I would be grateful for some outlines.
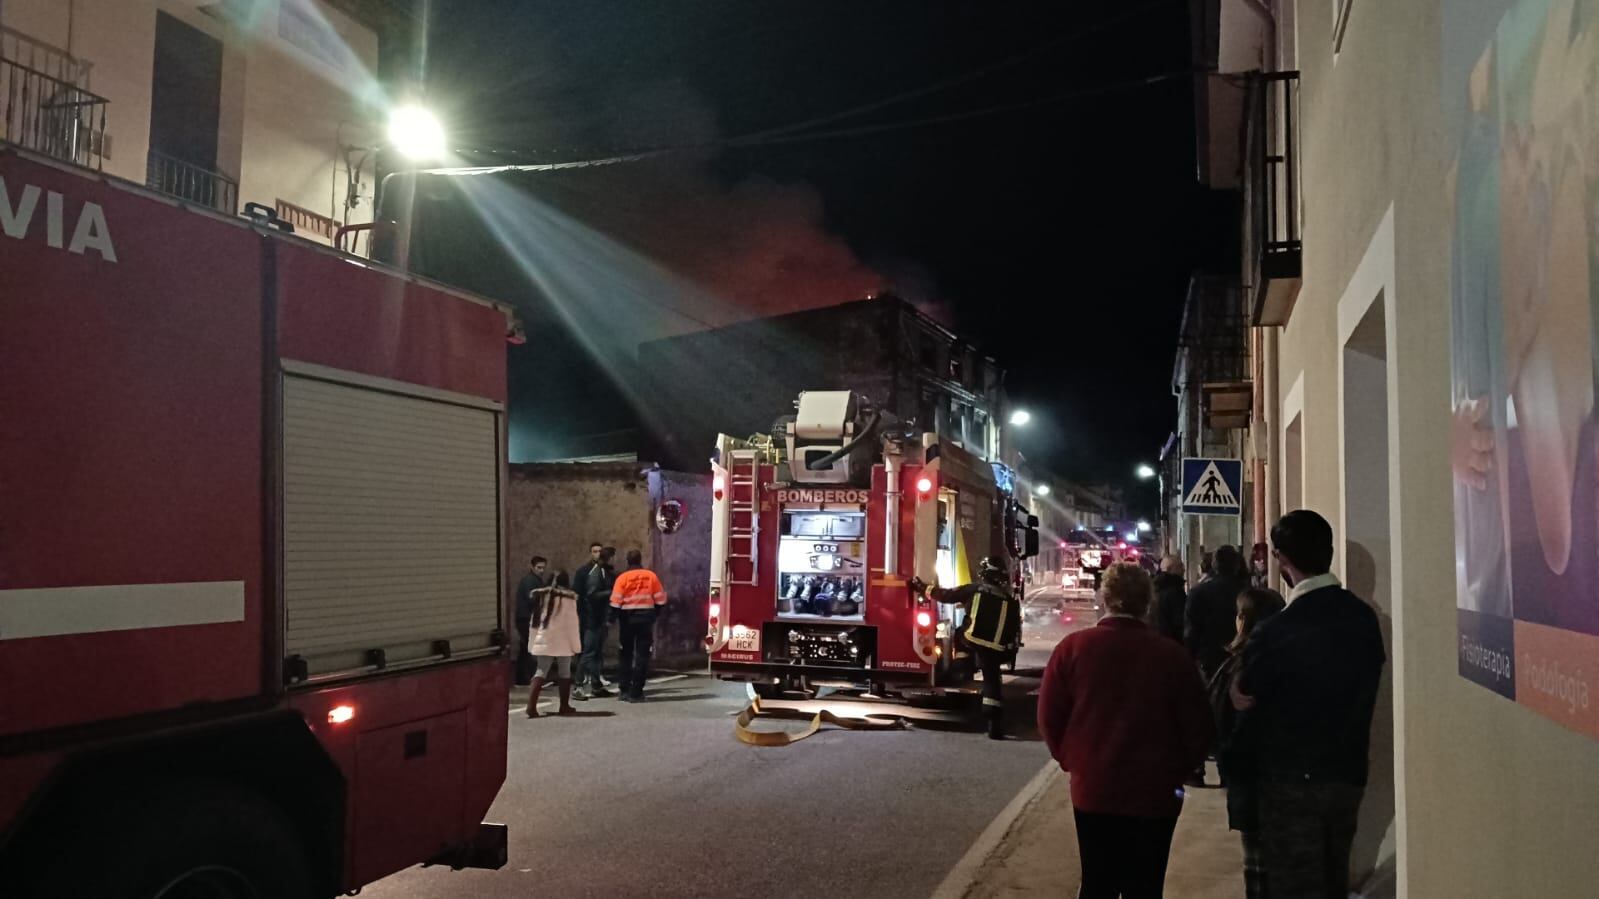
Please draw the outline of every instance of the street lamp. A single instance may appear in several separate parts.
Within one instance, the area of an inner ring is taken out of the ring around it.
[[[1031,419],[1030,413],[1027,410],[1019,409],[1012,412],[1009,419],[1010,424],[1017,426],[1023,426],[1029,423]]]
[[[402,155],[414,161],[435,161],[441,158],[447,149],[444,129],[436,115],[426,108],[416,105],[403,105],[391,110],[387,132],[389,144]]]
[[[1154,468],[1147,464],[1139,464],[1136,469],[1136,476],[1142,480],[1147,480],[1155,476],[1156,472]]]
[[[1034,493],[1039,496],[1048,496],[1050,493],[1050,487],[1046,484],[1039,484],[1034,488]]]
[[[1151,524],[1146,520],[1141,519],[1137,523],[1136,527],[1138,532],[1146,533],[1152,530]]]

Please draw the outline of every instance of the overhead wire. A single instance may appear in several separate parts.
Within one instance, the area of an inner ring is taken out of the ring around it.
[[[744,135],[743,138],[753,139],[780,135],[849,118],[933,94],[977,80],[995,72],[1024,63],[1039,55],[1117,26],[1150,9],[1164,4],[1158,0],[1153,0],[1125,10],[1120,14],[1049,41],[1044,44],[955,76],[833,113]]]
[[[747,136],[669,147],[664,147],[605,157],[549,163],[440,167],[418,170],[421,175],[469,176],[527,172],[547,172],[631,163],[680,154],[720,149],[745,149],[866,135],[963,121],[1021,111],[1143,87],[1192,76],[1194,70],[1185,68],[1115,83],[1063,92],[1043,97],[969,110],[896,121],[805,133],[759,137]]]
[[[512,172],[549,172],[638,162],[671,155],[730,148],[753,147],[890,131],[900,128],[956,121],[1040,106],[1093,93],[1092,89],[999,106],[904,121],[857,126],[794,136],[796,132],[840,121],[938,93],[980,79],[1001,70],[1020,65],[1044,53],[1115,27],[1163,4],[1160,0],[1152,0],[1024,51],[945,79],[821,116],[714,141],[683,145],[651,148],[588,159],[561,162],[442,167],[422,171],[428,174],[448,175],[497,174]],[[1178,76],[1174,72],[1122,85],[1108,86],[1109,90],[1142,85]],[[503,150],[465,150],[460,151],[509,155]]]

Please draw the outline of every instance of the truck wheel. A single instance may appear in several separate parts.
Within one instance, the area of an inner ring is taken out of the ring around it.
[[[77,808],[75,831],[55,844],[60,850],[38,870],[37,883],[42,897],[99,897],[117,899],[314,899],[317,893],[304,846],[282,810],[254,793],[222,782],[184,782],[105,804]]]

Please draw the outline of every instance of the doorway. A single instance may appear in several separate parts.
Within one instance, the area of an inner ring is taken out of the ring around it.
[[[218,208],[223,202],[222,187],[215,176],[217,168],[222,81],[223,49],[222,42],[166,13],[158,12],[152,88],[150,142],[147,182],[153,188],[196,203]]]
[[[1393,696],[1392,556],[1389,400],[1391,372],[1387,347],[1386,288],[1373,296],[1341,347],[1341,432],[1343,466],[1341,552],[1343,581],[1349,590],[1372,605],[1377,613],[1390,663],[1384,667],[1370,737],[1371,768],[1351,862],[1351,884],[1361,885],[1360,896],[1391,896],[1396,853],[1394,825],[1396,811]]]

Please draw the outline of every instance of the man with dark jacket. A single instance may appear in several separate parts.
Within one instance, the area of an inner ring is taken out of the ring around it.
[[[1226,657],[1226,648],[1236,635],[1236,599],[1249,584],[1246,567],[1242,555],[1236,547],[1224,545],[1216,550],[1213,557],[1213,573],[1189,591],[1185,605],[1184,622],[1184,643],[1199,666],[1207,684]]]
[[[528,642],[531,629],[531,622],[537,615],[534,598],[534,592],[546,585],[547,560],[541,556],[532,556],[528,572],[521,578],[513,597],[514,618],[517,642],[516,661],[514,669],[514,681],[518,686],[529,684],[533,673],[533,659],[528,650]]]
[[[1286,609],[1256,627],[1245,646],[1241,674],[1233,690],[1233,704],[1241,713],[1233,741],[1258,761],[1259,807],[1262,859],[1271,895],[1291,897],[1347,897],[1349,858],[1368,772],[1370,729],[1386,653],[1377,616],[1369,605],[1342,587],[1330,570],[1334,550],[1332,529],[1324,518],[1305,509],[1286,514],[1272,529],[1271,541],[1284,578],[1293,585]]]
[[[1153,578],[1156,599],[1153,620],[1157,632],[1181,644],[1184,640],[1184,619],[1187,596],[1184,565],[1180,558],[1168,554],[1161,562],[1161,570]]]
[[[572,581],[572,589],[577,594],[582,650],[577,673],[578,691],[575,698],[581,700],[597,697],[601,698],[615,695],[605,688],[602,677],[604,646],[609,626],[611,593],[618,575],[611,563],[616,549],[596,542],[590,545],[591,560],[578,570]]]

